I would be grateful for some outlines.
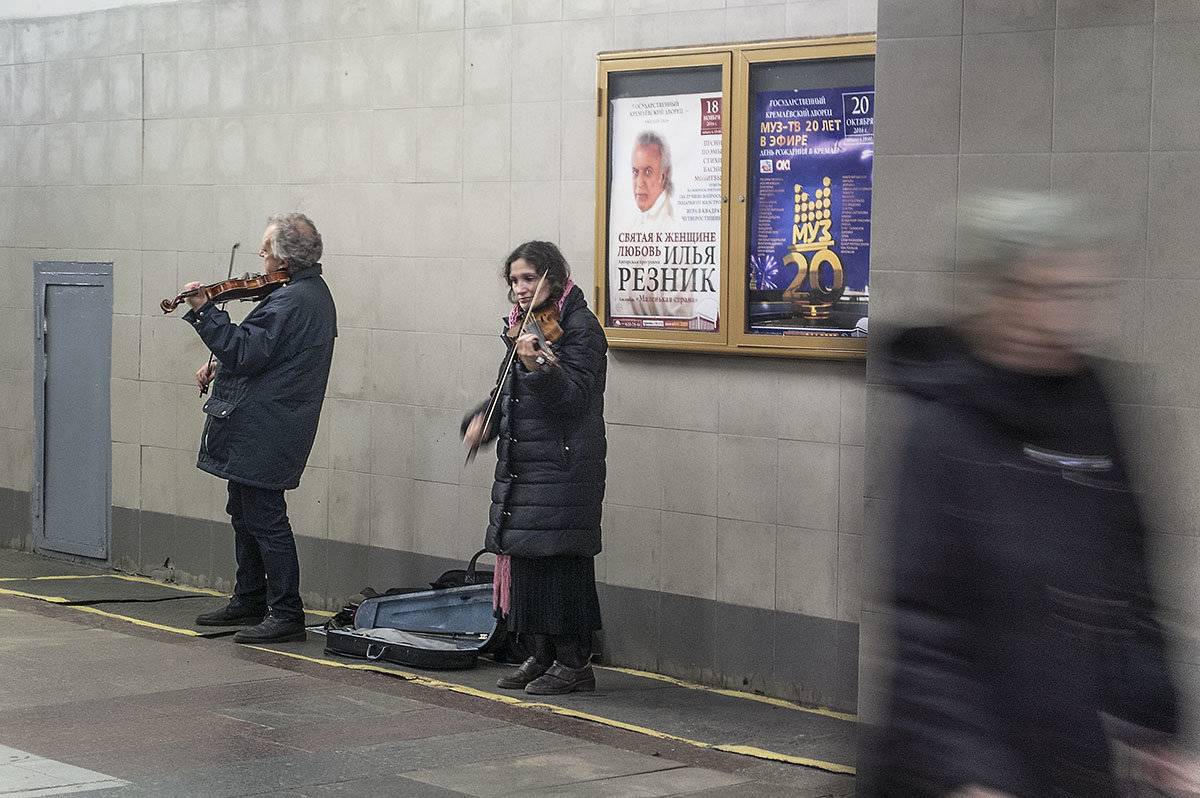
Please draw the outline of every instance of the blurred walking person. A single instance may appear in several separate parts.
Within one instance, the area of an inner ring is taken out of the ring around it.
[[[954,326],[907,329],[890,344],[886,358],[894,382],[915,401],[911,426],[899,463],[897,513],[892,542],[894,669],[886,715],[864,753],[858,796],[984,796],[1109,798],[1120,794],[1121,782],[1112,770],[1109,737],[1131,744],[1138,772],[1160,788],[1195,789],[1191,765],[1170,748],[1178,726],[1178,700],[1147,574],[1145,529],[1094,350],[1107,286],[1099,237],[1074,199],[1045,194],[1005,194],[980,198],[961,209],[959,268],[975,271],[981,283],[971,311]]]

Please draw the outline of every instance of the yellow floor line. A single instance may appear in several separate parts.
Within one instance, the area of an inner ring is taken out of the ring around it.
[[[77,579],[87,579],[108,578],[115,575],[107,574],[81,574],[77,575],[57,575],[30,577],[0,577],[0,582],[29,581],[60,580]]]
[[[168,587],[182,591],[217,596],[225,596],[229,595],[212,589],[188,586],[165,582],[148,577],[125,574],[78,574],[76,575],[55,575],[31,577],[6,577],[0,578],[0,582],[37,581],[72,580],[107,579],[117,579],[127,581]]]
[[[7,589],[0,589],[0,595],[8,595],[33,599],[37,599],[60,604],[67,603],[71,600],[61,597],[36,594],[22,591]]]
[[[766,704],[797,711],[820,715],[850,722],[857,722],[856,715],[837,711],[821,707],[806,707],[786,700],[727,689],[717,688],[692,683],[666,675],[613,666],[595,666],[604,670],[662,681],[677,686]]]
[[[122,620],[140,626],[195,637],[202,637],[202,633],[191,630],[183,629],[155,623],[113,613],[98,609],[94,607],[73,605],[68,608],[115,619]]]
[[[652,737],[676,742],[700,748],[715,750],[766,760],[805,766],[840,774],[854,775],[856,770],[850,766],[814,759],[793,756],[751,746],[708,743],[629,723],[544,702],[527,701],[510,696],[490,692],[405,671],[361,663],[346,663],[260,646],[249,645],[245,647],[300,660],[335,667],[371,671],[399,677],[418,685],[468,695],[522,708],[544,710],[555,714],[587,721]]]
[[[66,580],[110,578],[165,587],[183,592],[229,598],[228,594],[213,589],[181,585],[164,582],[148,577],[124,574],[89,574],[87,575],[67,575],[28,577],[12,577],[0,578],[0,582]],[[69,603],[71,599],[0,589],[1,593],[46,600],[56,603]],[[306,608],[305,613],[322,617],[331,617],[336,613]],[[121,599],[112,599],[114,603]]]
[[[112,577],[123,580],[137,583],[157,585],[167,587],[186,592],[221,597],[227,597],[230,595],[214,589],[181,585],[173,583],[168,583],[148,577],[124,574],[111,574]]]
[[[855,775],[856,771],[855,767],[802,757],[798,757],[749,746],[716,744],[711,747],[717,750],[763,759],[817,768],[836,773]]]
[[[295,659],[333,667],[373,672],[398,677],[422,686],[453,692],[522,708],[542,710],[652,737],[681,743],[704,749],[717,750],[761,759],[805,766],[835,773],[853,775],[856,769],[846,765],[784,754],[751,746],[708,743],[548,703],[527,701],[507,695],[494,693],[405,671],[364,663],[340,662],[262,646],[246,645],[245,647]],[[854,716],[823,709],[804,708],[786,701],[697,685],[663,675],[615,667],[605,667],[601,669],[661,680],[682,687],[755,700],[778,706],[826,715],[846,720],[854,720]],[[140,626],[200,638],[202,633],[141,620],[87,606],[75,606],[68,608],[129,622]],[[68,599],[0,588],[0,594],[43,600],[59,604],[68,603]],[[134,580],[144,580],[172,587],[178,587],[140,577],[124,577]]]

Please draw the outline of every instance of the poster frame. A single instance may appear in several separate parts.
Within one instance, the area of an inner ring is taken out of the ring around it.
[[[747,204],[751,196],[752,177],[749,173],[749,125],[753,110],[750,82],[753,66],[761,63],[872,57],[877,53],[875,34],[854,34],[841,36],[604,53],[598,55],[596,150],[596,198],[594,266],[596,309],[611,347],[681,352],[852,360],[866,359],[867,338],[784,336],[750,332],[746,329],[747,300],[746,259],[748,217]],[[608,325],[608,195],[610,158],[608,85],[610,75],[615,72],[652,71],[699,65],[722,65],[722,187],[720,322],[718,333],[614,328]]]
[[[595,268],[597,318],[602,322],[610,346],[688,351],[724,351],[728,343],[728,277],[726,252],[729,229],[730,122],[727,106],[732,77],[732,55],[728,50],[648,55],[638,54],[631,58],[610,58],[600,54],[597,101],[597,144]],[[608,214],[610,170],[609,109],[609,76],[614,73],[678,69],[698,66],[718,67],[721,71],[722,125],[721,235],[718,328],[715,332],[618,328],[609,325],[608,268]]]

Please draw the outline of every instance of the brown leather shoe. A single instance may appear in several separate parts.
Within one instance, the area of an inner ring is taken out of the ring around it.
[[[532,695],[559,695],[574,692],[586,692],[595,690],[595,676],[590,663],[580,668],[570,668],[556,660],[550,668],[542,675],[525,686],[525,693]]]
[[[542,665],[533,657],[529,657],[518,669],[513,675],[500,678],[496,683],[498,688],[518,690],[525,688],[530,683],[547,672],[549,666]]]

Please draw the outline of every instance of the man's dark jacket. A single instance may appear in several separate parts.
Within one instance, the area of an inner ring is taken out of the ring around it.
[[[860,768],[859,796],[940,796],[971,783],[1022,798],[1115,796],[1104,725],[1145,741],[1165,739],[1176,728],[1176,696],[1146,572],[1146,533],[1122,455],[1110,406],[1093,368],[1058,376],[1022,374],[994,367],[975,358],[956,334],[941,327],[904,332],[888,349],[891,375],[913,402],[912,426],[898,465],[897,516],[892,547],[895,671],[886,718]]]
[[[199,468],[218,477],[256,487],[279,490],[297,487],[314,441],[330,369],[336,333],[336,313],[333,299],[321,275],[320,263],[296,271],[288,284],[265,296],[240,324],[232,323],[227,313],[211,302],[185,315],[220,363],[211,398],[203,406],[207,416],[197,462]]]
[[[603,414],[607,342],[579,287],[573,287],[562,305],[559,322],[564,334],[552,345],[562,365],[543,371],[528,371],[517,356],[508,378],[502,386],[491,426],[498,453],[486,541],[488,551],[530,558],[564,555],[593,556],[601,551],[601,510],[606,478],[606,441]],[[486,402],[464,418],[463,430],[476,412],[486,412]],[[503,335],[511,353],[512,341]]]

